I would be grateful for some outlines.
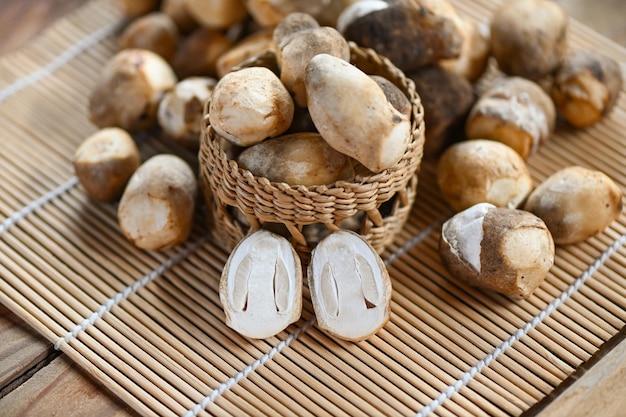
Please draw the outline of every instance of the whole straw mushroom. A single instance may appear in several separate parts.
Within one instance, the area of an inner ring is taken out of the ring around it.
[[[352,157],[372,172],[379,172],[393,166],[402,158],[411,135],[411,123],[410,118],[396,110],[388,100],[384,92],[374,80],[358,68],[342,59],[326,54],[319,54],[312,58],[306,69],[305,80],[309,112],[314,123],[322,137],[336,150]]]
[[[131,135],[123,129],[114,127],[100,129],[90,136],[77,148],[73,157],[73,164],[76,176],[83,187],[87,195],[97,201],[106,202],[114,202],[120,198],[129,179],[141,162],[140,153]]]
[[[163,94],[177,83],[176,75],[169,64],[159,55],[151,51],[140,49],[125,49],[120,51],[111,58],[104,67],[97,82],[96,86],[89,99],[88,109],[91,121],[100,128],[116,126],[132,132],[144,130],[155,124],[157,109]]]
[[[556,111],[554,103],[550,97],[539,85],[532,81],[521,77],[503,77],[498,79],[480,96],[468,115],[465,126],[465,131],[467,139],[489,139],[498,141],[506,144],[514,149],[525,159],[538,150],[552,136],[556,122]]]
[[[385,56],[404,72],[410,72],[427,65],[436,63],[440,60],[458,57],[461,52],[463,40],[458,21],[458,16],[447,0],[417,1],[400,1],[364,0],[356,2],[343,10],[338,19],[337,28],[347,39],[365,47],[370,48]]]
[[[213,29],[224,30],[229,28],[235,24],[242,22],[248,16],[248,12],[242,0],[184,0],[184,5],[189,14],[201,25],[207,28]]]
[[[620,216],[623,206],[623,193],[617,184],[603,172],[578,166],[572,166],[557,171],[541,183],[529,196],[524,208],[543,219],[557,244],[570,244],[582,241],[604,230],[612,222]]]
[[[189,77],[178,82],[174,88],[165,93],[160,103],[157,114],[157,118],[159,125],[166,134],[184,147],[197,150],[199,145],[201,126],[205,105],[211,97],[212,92],[218,80],[208,77]]]
[[[549,0],[515,0],[505,2],[495,11],[491,23],[491,52],[501,70],[510,75],[519,76],[534,80],[538,80],[550,74],[557,69],[564,57],[567,50],[567,38],[569,26],[569,17],[563,8],[556,2]]]
[[[282,136],[264,141],[246,149],[238,156],[237,161],[241,167],[250,171],[257,176],[263,176],[274,182],[282,182],[292,185],[314,186],[331,184],[339,180],[351,180],[354,175],[354,171],[349,157],[336,151],[327,144],[319,134],[311,132],[302,132]]]
[[[555,74],[551,91],[551,95],[561,116],[575,127],[582,128],[590,126],[598,122],[614,108],[623,86],[623,78],[620,64],[611,58],[599,52],[591,50],[578,50],[568,55]]]
[[[331,27],[316,27],[285,33],[284,25],[279,24],[275,31],[274,40],[276,44],[276,57],[280,72],[280,78],[283,83],[292,94],[296,104],[302,107],[307,105],[306,89],[304,84],[305,70],[312,57],[321,53],[329,54],[349,62],[350,56],[350,48],[344,37],[335,29]],[[301,21],[300,12],[286,16],[286,26],[292,28],[291,20]]]
[[[455,211],[461,211],[480,202],[487,202],[499,207],[518,208],[533,189],[533,181],[525,162],[520,155],[507,145],[496,141],[473,139],[459,142],[450,146],[440,157],[436,169],[437,182],[442,196]]]
[[[211,125],[217,133],[237,145],[246,147],[260,142],[268,138],[278,136],[287,130],[291,124],[294,113],[294,106],[293,101],[289,93],[278,77],[269,69],[262,67],[248,67],[227,74],[219,80],[213,91],[209,109],[209,118]]]
[[[227,51],[231,47],[233,43],[222,31],[211,29],[204,27],[199,27],[180,41],[173,60],[172,65],[179,78],[187,78],[193,76],[200,76],[217,77],[217,62],[220,56]]]
[[[444,223],[441,231],[439,247],[441,257],[446,267],[454,276],[470,285],[495,291],[514,299],[527,299],[543,282],[555,261],[555,245],[549,230],[540,218],[529,212],[522,210],[496,207],[488,203],[479,203],[458,213]]]
[[[273,41],[273,29],[262,29],[252,33],[239,40],[231,46],[217,58],[215,65],[217,77],[221,78],[234,68],[241,66],[246,66],[248,62],[262,58],[267,54],[274,54]]]
[[[164,13],[158,12],[153,12],[140,17],[131,22],[124,30],[120,36],[118,44],[120,49],[144,49],[152,51],[163,57],[166,61],[171,62],[175,54],[178,45],[179,37],[179,33],[178,28],[173,20],[169,16]]]
[[[185,241],[190,233],[193,225],[193,219],[198,188],[195,174],[189,165],[181,158],[172,154],[158,154],[145,161],[132,175],[121,197],[118,208],[118,223],[125,237],[137,247],[148,250],[165,250]]]
[[[117,0],[116,2],[124,14],[125,16],[133,18],[143,15],[152,11],[156,9],[158,4],[158,0]]]

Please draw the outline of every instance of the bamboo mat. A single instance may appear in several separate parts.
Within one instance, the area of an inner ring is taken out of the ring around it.
[[[472,289],[448,275],[436,254],[440,225],[449,213],[434,185],[432,164],[423,164],[416,204],[406,227],[384,256],[394,288],[391,322],[373,338],[356,344],[330,338],[316,328],[309,296],[305,291],[303,318],[276,337],[255,341],[244,339],[225,326],[217,290],[219,277],[227,255],[213,240],[200,215],[190,242],[167,252],[142,252],[125,241],[118,229],[114,206],[94,203],[86,198],[72,173],[71,157],[78,144],[96,129],[86,117],[87,99],[102,66],[115,50],[115,34],[121,19],[111,0],[93,0],[27,47],[0,60],[0,261],[0,301],[138,412],[146,416],[202,415],[395,416],[518,416],[544,398],[624,327],[626,319],[626,287],[625,214],[602,234],[580,244],[558,248],[556,262],[548,278],[529,300],[512,302],[503,297]],[[537,182],[561,167],[576,164],[603,170],[626,190],[624,131],[626,124],[626,95],[623,91],[617,107],[606,121],[582,132],[560,128],[557,136],[528,161]],[[572,47],[593,47],[625,63],[626,51],[576,22],[572,22]],[[496,1],[458,2],[460,12],[477,19],[487,19]],[[143,155],[179,150],[149,135],[140,141]],[[183,155],[193,162],[196,155]]]

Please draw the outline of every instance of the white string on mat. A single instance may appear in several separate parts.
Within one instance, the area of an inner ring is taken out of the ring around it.
[[[425,417],[432,412],[464,387],[479,373],[501,354],[537,326],[563,303],[569,299],[587,280],[594,273],[603,265],[610,256],[626,243],[626,234],[620,236],[611,246],[607,248],[593,264],[565,290],[556,298],[551,303],[524,326],[518,329],[513,335],[476,364],[452,385],[445,390],[441,392],[440,396],[427,405],[419,412],[415,414],[415,417]]]
[[[53,199],[63,194],[78,184],[78,179],[74,176],[65,183],[43,195],[22,208],[18,211],[15,212],[4,220],[0,226],[0,236],[5,232],[13,225],[26,216]]]
[[[35,84],[44,78],[50,75],[61,67],[92,46],[98,43],[117,32],[122,25],[124,21],[116,21],[93,32],[78,41],[60,54],[56,56],[44,66],[31,73],[16,80],[4,88],[0,89],[0,104],[7,99],[25,88]]]
[[[222,383],[200,402],[199,402],[182,417],[195,417],[211,403],[215,401],[218,397],[238,383],[243,379],[270,360],[288,346],[302,334],[306,332],[315,322],[315,317],[305,323],[267,352],[240,371],[232,377]],[[445,216],[432,223],[394,252],[388,258],[384,260],[384,264],[387,266],[406,253],[432,233],[443,221],[447,217]]]
[[[68,343],[92,325],[101,318],[115,306],[120,304],[124,300],[134,294],[178,263],[199,248],[207,240],[207,236],[199,239],[172,257],[168,259],[156,268],[151,271],[107,300],[95,311],[91,315],[75,326],[63,336],[59,337],[54,345],[55,350],[59,350],[64,343]]]

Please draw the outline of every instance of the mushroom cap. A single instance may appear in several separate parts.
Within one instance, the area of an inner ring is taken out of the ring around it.
[[[336,150],[352,157],[373,172],[380,172],[395,165],[401,158],[405,151],[411,135],[411,124],[410,119],[396,110],[389,102],[383,91],[374,80],[358,68],[342,59],[326,54],[318,54],[312,58],[306,69],[305,80],[309,112],[314,123],[322,137]]]
[[[289,127],[293,118],[294,110],[293,101],[289,93],[278,77],[269,69],[262,67],[248,67],[227,74],[219,80],[213,91],[209,109],[209,121],[217,133],[239,146],[249,146],[262,141],[268,138],[277,136],[286,131]]]
[[[184,0],[185,7],[189,14],[202,26],[212,29],[226,29],[237,23],[241,22],[249,15],[243,0]]]
[[[130,49],[134,48],[151,50],[164,58],[166,61],[171,62],[175,54],[180,37],[178,28],[170,16],[161,12],[153,12],[133,20],[124,30],[120,36],[118,44],[120,49]]]

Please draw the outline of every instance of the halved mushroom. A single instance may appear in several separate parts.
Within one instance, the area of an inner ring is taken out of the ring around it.
[[[225,265],[220,279],[219,294],[226,318],[225,323],[243,336],[258,339],[274,336],[299,319],[301,314],[303,275],[300,260],[295,250],[286,238],[263,229],[259,229],[241,240],[231,253]]]
[[[312,302],[319,328],[331,335],[345,340],[356,341],[367,339],[381,329],[389,321],[392,289],[388,272],[381,258],[371,246],[359,234],[346,230],[339,230],[322,239],[313,249],[308,271],[308,279]]]

